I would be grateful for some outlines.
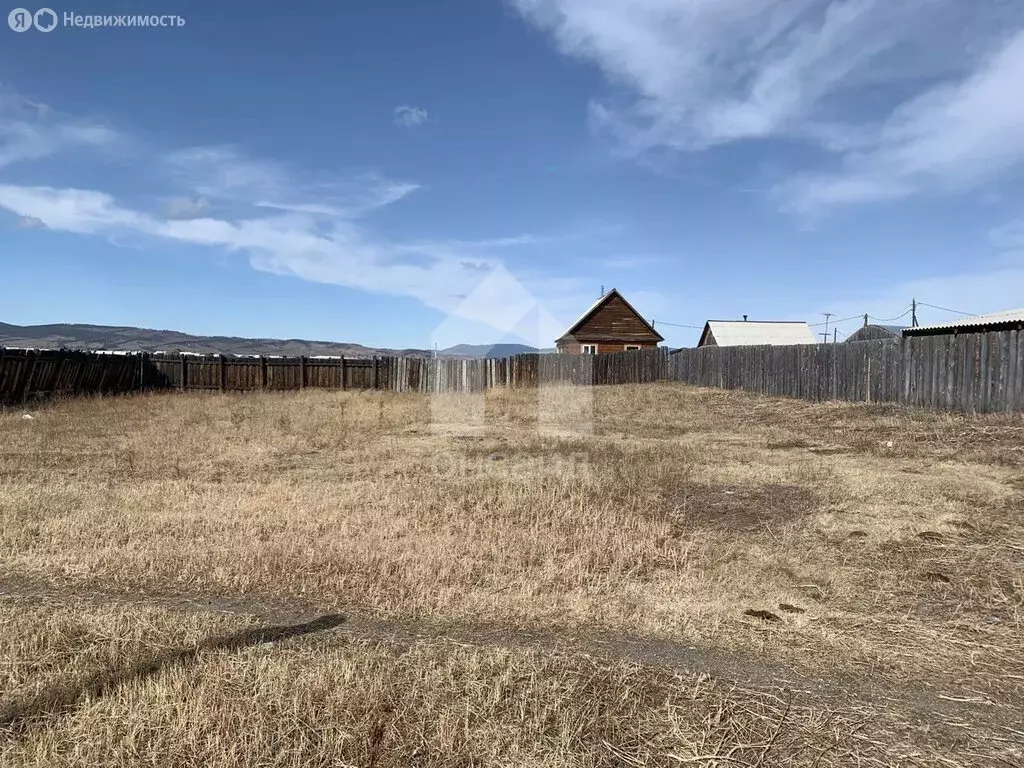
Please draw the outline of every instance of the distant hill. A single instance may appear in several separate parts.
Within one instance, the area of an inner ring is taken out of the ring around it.
[[[357,344],[296,339],[274,339],[192,335],[170,330],[155,330],[132,327],[68,324],[21,326],[0,323],[0,346],[51,348],[69,347],[83,349],[126,351],[173,352],[177,351],[220,354],[301,356],[326,355],[371,356],[375,354],[405,356],[430,356],[432,351],[416,349],[399,350],[372,348]]]
[[[528,353],[548,352],[553,350],[544,350],[528,345],[508,343],[499,343],[491,345],[480,345],[460,344],[444,349],[440,353],[452,356],[465,357],[502,358],[514,355]]]
[[[0,323],[0,346],[46,348],[70,347],[80,349],[123,351],[175,352],[179,351],[207,354],[306,356],[325,355],[356,357],[378,355],[431,357],[433,350],[373,348],[354,343],[304,340],[300,339],[275,339],[193,335],[171,330],[156,330],[125,326],[109,326],[82,324],[59,324],[24,326]],[[437,352],[444,357],[502,357],[529,352],[548,351],[521,344],[470,345],[461,344]]]

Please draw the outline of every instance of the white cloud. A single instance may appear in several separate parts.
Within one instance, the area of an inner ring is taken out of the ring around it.
[[[18,219],[18,226],[23,229],[30,229],[45,228],[46,226],[42,220],[36,217],[30,216],[20,216]]]
[[[966,3],[959,0],[520,0],[509,0],[529,22],[550,33],[563,53],[597,63],[617,91],[590,106],[593,125],[615,137],[622,151],[637,156],[665,150],[693,151],[744,140],[780,138],[813,144],[840,159],[841,172],[798,181],[778,192],[787,203],[797,208],[905,196],[939,181],[941,188],[955,189],[977,183],[1021,160],[1022,102],[1018,95],[1021,70],[1016,33],[1024,28],[1024,3]]]
[[[421,185],[361,171],[346,174],[300,171],[286,165],[252,158],[236,147],[202,146],[161,154],[128,141],[135,165],[146,170],[136,178],[152,185],[136,202],[114,196],[100,189],[0,183],[0,208],[16,214],[19,226],[104,238],[117,245],[144,245],[149,241],[180,243],[243,255],[254,269],[371,292],[416,298],[430,307],[505,331],[511,313],[519,310],[521,296],[491,302],[465,302],[480,284],[496,274],[511,275],[495,253],[502,249],[530,248],[579,233],[552,238],[527,235],[476,240],[397,241],[374,233],[371,215],[422,189]],[[19,119],[4,119],[13,108],[0,97],[0,162],[29,161],[73,144],[96,147],[115,134],[101,127],[71,120],[41,106],[18,101]],[[573,281],[557,280],[519,269],[514,279],[552,301],[545,303],[562,313],[568,301],[577,312]],[[26,142],[2,141],[29,126]],[[156,210],[150,203],[154,198],[165,201]],[[39,120],[49,121],[44,130],[37,130]]]
[[[177,181],[205,199],[219,201],[229,207],[267,209],[324,218],[357,218],[373,210],[390,205],[420,189],[418,184],[387,179],[373,173],[359,173],[347,178],[316,176],[312,174],[298,174],[283,164],[253,159],[234,147],[207,146],[190,148],[173,152],[163,157],[163,164]]]
[[[415,127],[424,124],[430,119],[427,110],[417,107],[403,105],[396,108],[394,112],[394,121],[396,125],[407,128]]]
[[[165,156],[162,161],[174,176],[197,193],[212,198],[233,198],[241,196],[249,200],[260,197],[276,197],[289,186],[286,172],[280,165],[251,159],[229,146],[201,146],[175,151]]]
[[[128,237],[155,238],[246,254],[252,266],[263,271],[373,292],[413,297],[434,308],[505,331],[509,314],[519,312],[522,296],[495,297],[492,303],[465,302],[465,296],[477,294],[478,286],[495,273],[505,273],[501,261],[480,255],[487,248],[464,243],[442,248],[436,243],[424,245],[394,243],[373,237],[355,221],[331,222],[329,228],[315,217],[287,213],[276,217],[229,219],[207,218],[165,219],[121,205],[110,195],[92,190],[0,185],[0,207],[37,221],[52,230],[107,237],[122,241]]]
[[[1024,77],[1024,31],[1020,32],[973,74],[957,84],[938,86],[898,108],[882,127],[872,147],[845,153],[840,172],[804,176],[779,187],[776,191],[788,205],[802,212],[814,212],[822,206],[899,198],[925,190],[960,190],[973,188],[996,175],[1024,163],[1024,98],[1018,97]]]
[[[209,206],[209,201],[205,198],[175,197],[168,201],[166,208],[166,216],[170,219],[189,219],[198,218],[202,216]]]
[[[90,146],[94,147],[111,143],[118,137],[111,129],[97,123],[73,119],[57,113],[47,106],[4,92],[0,92],[0,168],[43,158],[73,147]]]

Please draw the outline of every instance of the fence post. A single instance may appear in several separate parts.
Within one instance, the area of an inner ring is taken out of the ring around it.
[[[222,394],[226,388],[226,378],[225,355],[221,354],[219,356],[219,390]]]
[[[306,385],[306,360],[305,356],[300,355],[299,360],[299,390],[304,389]]]
[[[113,361],[109,358],[98,357],[95,359],[104,361],[101,367],[101,374],[98,387],[98,391],[101,395],[103,393],[108,374],[111,367],[109,363]]]
[[[81,392],[82,384],[88,369],[87,364],[88,358],[83,356],[81,353],[76,353],[76,359],[78,366],[73,385],[73,394],[77,395]]]
[[[180,390],[184,392],[187,388],[187,364],[186,355],[183,353],[179,353],[180,357],[180,365],[181,373]]]
[[[345,358],[342,354],[340,362],[341,390],[345,390],[347,388],[346,375],[346,369]]]
[[[374,365],[373,363],[372,384],[372,389],[377,389],[378,385],[378,358],[376,355],[373,357]]]
[[[260,371],[260,386],[262,390],[266,390],[268,382],[267,371],[267,364],[265,356],[260,355],[259,359]]]
[[[64,353],[61,353],[61,357],[58,363],[57,369],[52,380],[52,384],[50,391],[51,396],[56,395],[59,391],[61,377],[68,356]]]
[[[39,354],[38,350],[34,350],[29,353],[31,357],[31,364],[24,382],[21,395],[22,402],[26,402],[30,394],[32,381],[33,381]]]
[[[865,350],[866,365],[865,370],[865,402],[870,403],[871,401],[871,354],[869,350]]]

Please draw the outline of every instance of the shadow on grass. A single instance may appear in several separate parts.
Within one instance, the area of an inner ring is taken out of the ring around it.
[[[232,651],[261,644],[278,642],[291,638],[336,628],[346,620],[343,615],[329,614],[301,624],[253,628],[236,633],[209,638],[192,647],[171,649],[123,668],[102,670],[79,681],[55,685],[42,690],[30,698],[0,705],[0,730],[11,734],[23,731],[35,721],[47,716],[72,712],[88,701],[110,695],[125,685],[152,677],[171,667],[188,665],[196,662],[200,654],[209,651]]]

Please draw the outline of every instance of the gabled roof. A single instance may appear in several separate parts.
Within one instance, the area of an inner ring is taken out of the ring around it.
[[[997,326],[1003,324],[1014,325],[1012,324],[1024,323],[1024,308],[962,318],[952,322],[907,328],[903,329],[903,335],[915,335],[924,332],[965,329],[966,330],[976,330],[978,326]]]
[[[807,322],[771,321],[722,321],[708,320],[701,337],[702,343],[710,331],[718,346],[775,345],[816,344],[816,339]]]
[[[618,297],[635,316],[645,325],[652,335],[660,341],[665,340],[654,328],[616,289],[612,289],[597,299],[568,329],[556,342],[569,338],[595,314],[614,297]]]

